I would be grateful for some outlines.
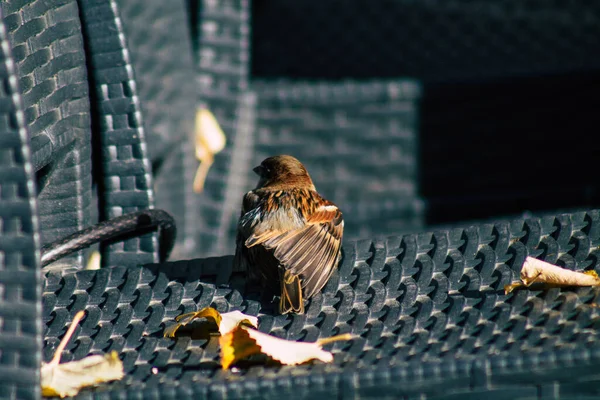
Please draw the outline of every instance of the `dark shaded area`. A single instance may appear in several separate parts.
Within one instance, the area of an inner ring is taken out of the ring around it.
[[[427,85],[424,91],[420,121],[420,182],[421,194],[428,202],[428,223],[437,223],[516,213],[526,210],[537,211],[563,208],[596,207],[600,204],[600,186],[598,178],[598,158],[600,143],[595,132],[600,123],[600,100],[597,95],[600,88],[600,72],[582,74],[498,80],[493,82],[471,84]]]
[[[575,71],[600,67],[600,3],[562,0],[506,0],[502,1],[476,0],[429,0],[425,1],[405,0],[310,0],[305,1],[283,0],[276,1],[254,0],[252,17],[253,47],[252,73],[256,76],[326,79],[413,76],[430,81],[443,81],[461,79],[474,80],[484,78]]]
[[[254,77],[326,80],[383,78],[407,76],[422,80],[424,87],[420,118],[420,155],[419,178],[420,193],[427,203],[427,223],[432,224],[559,208],[594,207],[600,205],[600,185],[597,178],[596,156],[600,149],[594,130],[600,121],[598,92],[600,88],[600,3],[567,1],[512,0],[500,2],[466,1],[354,0],[350,2],[338,0],[296,2],[289,0],[274,2],[255,0],[253,4],[252,73]]]
[[[192,53],[194,57],[197,55],[195,49],[197,49],[201,38],[201,31],[199,28],[199,22],[201,18],[202,6],[202,2],[195,0],[186,0],[185,3],[187,14],[189,20],[190,38],[192,46]]]

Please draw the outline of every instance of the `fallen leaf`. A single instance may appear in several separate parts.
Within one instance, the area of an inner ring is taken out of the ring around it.
[[[254,329],[243,326],[238,326],[227,334],[220,337],[221,355],[221,364],[223,369],[227,369],[233,364],[240,360],[252,355],[262,353],[283,364],[288,365],[294,365],[301,364],[316,359],[328,363],[333,361],[333,354],[322,349],[322,346],[331,342],[343,340],[349,340],[353,337],[349,334],[345,334],[323,339],[313,343],[290,341],[266,334]]]
[[[177,323],[165,329],[164,333],[164,337],[174,337],[176,332],[179,328],[188,324],[194,320],[200,318],[205,318],[212,321],[216,324],[221,335],[225,335],[241,324],[243,325],[257,327],[258,325],[258,321],[257,317],[246,315],[239,311],[235,311],[224,313],[219,313],[215,308],[208,307],[199,311],[190,313],[183,314],[175,318]]]
[[[207,174],[214,160],[214,155],[223,150],[226,143],[226,137],[217,120],[214,116],[208,109],[202,107],[197,110],[195,121],[195,150],[196,158],[201,162],[194,178],[193,187],[194,192],[198,193],[202,192]]]
[[[347,334],[326,338],[313,343],[299,342],[282,339],[261,332],[255,329],[258,325],[258,318],[244,314],[239,311],[235,311],[221,314],[216,309],[209,307],[196,312],[188,313],[176,317],[176,324],[165,329],[163,337],[174,337],[178,329],[199,318],[204,318],[216,324],[220,334],[219,341],[221,349],[221,364],[223,369],[227,369],[236,362],[249,356],[262,353],[283,364],[290,365],[300,364],[315,359],[330,363],[333,359],[332,353],[322,350],[322,346],[331,342],[343,340],[350,340],[352,336]]]
[[[85,312],[81,311],[76,314],[67,332],[59,345],[51,362],[47,363],[42,363],[41,372],[41,379],[42,395],[47,397],[54,396],[66,397],[67,396],[75,396],[82,388],[104,382],[122,379],[124,375],[123,369],[123,365],[115,351],[105,355],[97,355],[89,356],[77,361],[60,364],[60,360],[61,354],[69,341],[76,327],[83,316]]]
[[[114,351],[105,355],[94,355],[86,357],[80,360],[61,364],[43,364],[41,373],[42,375],[42,395],[47,397],[54,396],[66,397],[67,396],[75,396],[82,388],[109,381],[122,379],[124,375],[122,363],[118,356],[118,352]]]
[[[511,283],[505,286],[505,293],[507,294],[511,292],[515,289],[523,286],[527,287],[534,283],[543,283],[552,286],[596,286],[600,285],[600,279],[595,271],[577,272],[562,268],[547,262],[536,259],[532,257],[527,257],[522,267],[520,276],[522,282]]]
[[[86,267],[87,270],[96,270],[100,269],[101,265],[101,254],[97,250],[93,250],[89,256],[88,261]]]
[[[506,295],[510,293],[516,289],[519,288],[526,286],[521,282],[514,282],[504,286],[505,294]]]

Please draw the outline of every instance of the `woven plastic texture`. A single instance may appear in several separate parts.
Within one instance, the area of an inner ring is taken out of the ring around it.
[[[94,128],[95,142],[99,148],[98,168],[100,211],[102,220],[108,219],[128,213],[153,207],[153,199],[151,167],[146,148],[145,133],[137,90],[116,2],[103,0],[82,0],[80,4],[82,20],[84,27],[86,49],[90,65],[90,79],[92,84]],[[125,265],[134,265],[158,261],[157,238],[155,234],[148,234],[121,242],[103,246],[102,261],[104,266]]]
[[[248,80],[250,32],[250,0],[231,0],[225,1],[201,0],[198,8],[199,18],[197,60],[198,64],[197,79],[199,83],[199,94],[201,102],[213,112],[221,125],[227,137],[227,147],[215,157],[215,161],[206,180],[204,192],[198,196],[198,205],[195,225],[186,230],[196,241],[198,245],[192,249],[196,253],[187,253],[196,256],[220,255],[232,252],[230,240],[230,227],[238,218],[241,199],[240,194],[248,188],[247,173],[251,168],[252,144],[250,140],[256,104],[256,98],[248,88]]]
[[[597,288],[518,290],[506,296],[502,287],[518,277],[522,263],[528,255],[574,270],[600,270],[600,212],[596,210],[527,220],[478,225],[465,228],[346,243],[342,263],[325,288],[310,301],[305,315],[273,316],[256,302],[244,299],[243,278],[230,275],[232,256],[128,268],[121,267],[71,273],[48,272],[43,288],[43,319],[46,326],[44,358],[49,359],[76,311],[85,309],[88,313],[63,356],[65,360],[82,358],[91,352],[119,351],[128,375],[121,381],[81,393],[79,398],[176,398],[193,395],[197,398],[317,398],[413,398],[474,399],[484,397],[552,399],[600,395],[598,334],[600,309],[596,305],[600,297]],[[211,305],[222,312],[238,309],[259,317],[259,330],[290,339],[308,341],[349,331],[357,336],[351,341],[329,345],[335,356],[334,363],[284,367],[244,364],[236,371],[222,371],[217,363],[218,343],[214,340],[198,340],[184,335],[174,339],[161,338],[164,328],[172,323],[175,316]]]
[[[32,167],[28,133],[24,114],[24,109],[18,86],[18,76],[1,10],[0,11],[0,231],[0,398],[37,399],[40,394],[39,384],[42,342],[41,337],[41,276],[39,268],[39,236],[34,187],[34,172]]]
[[[91,188],[91,135],[87,77],[77,2],[73,0],[23,0],[19,1],[3,1],[1,5],[12,46],[12,52],[17,64],[20,88],[24,102],[26,122],[31,135],[32,161],[37,174],[38,205],[42,244],[52,242],[87,226],[90,222]],[[81,265],[83,257],[79,254],[65,261]]]
[[[269,82],[254,81],[252,86],[258,97],[256,131],[254,141],[253,165],[274,154],[292,154],[301,160],[308,169],[319,192],[340,207],[344,214],[344,237],[349,238],[361,238],[416,230],[422,226],[422,205],[418,198],[417,176],[418,158],[418,107],[421,87],[415,80],[379,80],[369,82],[348,81],[341,83],[302,83],[281,81]],[[257,183],[257,177],[253,174],[252,183]]]
[[[150,159],[154,162],[160,160],[181,141],[189,141],[188,146],[192,145],[191,139],[196,103],[198,96],[197,86],[194,85],[195,75],[189,22],[184,0],[170,1],[118,0],[117,3],[135,74],[140,101],[143,112]]]
[[[543,73],[600,69],[600,55],[597,51],[600,35],[600,3],[571,0],[510,0],[498,1],[476,0],[387,0],[375,2],[367,0],[336,0],[284,1],[253,0],[252,72],[255,76],[270,77],[297,77],[319,79],[390,77],[407,76],[434,81],[465,79],[473,80],[498,76],[533,75]]]
[[[198,104],[198,89],[194,65],[189,22],[186,5],[183,1],[132,1],[126,0],[117,2],[128,49],[130,49],[131,63],[135,75],[144,122],[148,152],[153,168],[155,204],[158,208],[166,210],[176,219],[178,230],[187,234],[180,234],[174,257],[190,257],[183,249],[191,251],[197,248],[197,241],[194,233],[197,228],[198,214],[201,204],[191,185],[198,163],[195,158],[193,136],[195,111]]]

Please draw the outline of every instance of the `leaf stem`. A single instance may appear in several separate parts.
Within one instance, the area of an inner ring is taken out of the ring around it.
[[[62,352],[68,343],[76,328],[80,321],[86,313],[83,311],[79,311],[74,317],[72,322],[70,326],[65,335],[61,341],[55,352],[54,356],[50,364],[59,364],[60,362]]]
[[[343,334],[334,336],[327,338],[320,339],[316,342],[321,346],[334,342],[341,341],[352,340],[353,336],[349,333],[345,333],[347,334]]]

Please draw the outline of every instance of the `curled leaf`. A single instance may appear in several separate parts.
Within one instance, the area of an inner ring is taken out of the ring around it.
[[[200,318],[205,318],[212,321],[216,324],[221,335],[225,335],[241,324],[249,326],[257,327],[258,323],[257,317],[251,316],[244,314],[239,311],[234,311],[220,314],[215,308],[208,307],[199,311],[180,315],[175,319],[177,323],[165,329],[164,333],[164,337],[174,337],[176,332],[179,328],[188,324],[194,320]]]
[[[600,279],[595,271],[578,272],[569,270],[531,257],[527,257],[522,267],[520,278],[523,283],[514,283],[505,286],[505,293],[509,293],[516,288],[524,286],[529,286],[534,283],[543,283],[552,286],[596,286],[600,285]]]
[[[219,342],[221,349],[221,365],[223,369],[228,369],[231,365],[240,360],[255,354],[259,354],[261,352],[261,348],[256,343],[249,335],[246,329],[241,328],[239,329],[235,329],[227,334],[220,337]]]
[[[221,314],[222,319],[219,325],[219,331],[221,335],[224,335],[235,329],[236,327],[241,326],[258,327],[258,318],[253,316],[249,316],[244,314],[239,311],[235,311]]]
[[[316,359],[320,360],[326,363],[333,361],[333,355],[329,352],[322,349],[322,346],[331,342],[351,339],[351,334],[346,334],[340,335],[318,341],[313,343],[290,341],[266,334],[254,329],[242,326],[238,326],[233,330],[220,338],[221,354],[221,364],[223,369],[227,369],[236,362],[249,356],[262,353],[283,364],[288,365],[294,365],[301,364]]]
[[[198,193],[202,192],[207,174],[214,160],[214,155],[223,150],[226,143],[226,138],[218,122],[212,113],[208,109],[200,107],[196,113],[195,126],[195,151],[196,157],[200,162],[193,184],[193,188],[194,192]]]
[[[67,396],[75,396],[81,388],[94,385],[99,383],[122,379],[124,375],[123,365],[116,352],[112,352],[106,355],[97,355],[89,356],[77,361],[60,364],[60,360],[61,354],[69,341],[77,325],[84,315],[84,311],[79,311],[75,316],[68,330],[55,352],[55,355],[50,363],[42,363],[41,372],[41,377],[42,395],[47,397],[54,396],[66,397]]]

